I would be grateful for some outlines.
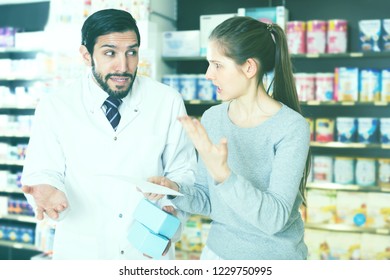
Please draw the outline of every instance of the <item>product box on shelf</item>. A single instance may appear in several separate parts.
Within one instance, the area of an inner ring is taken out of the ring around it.
[[[390,51],[390,19],[383,19],[382,22],[382,40],[383,44],[382,47],[383,51]]]
[[[327,26],[327,22],[323,20],[309,20],[311,21],[307,21],[307,28],[306,41],[307,45],[306,50],[307,48],[307,53],[312,54],[325,53],[326,51],[326,46]]]
[[[389,236],[385,235],[379,235],[362,233],[362,258],[364,259],[377,260],[389,260],[390,258],[390,240]]]
[[[327,25],[327,53],[345,53],[347,50],[347,36],[348,24],[347,20],[339,19],[331,19],[333,20],[328,20]]]
[[[377,69],[360,69],[360,73],[359,94],[359,100],[362,102],[369,102],[378,101],[380,100],[381,86],[381,71]]]
[[[390,228],[390,193],[368,193],[367,214],[368,217],[367,222],[368,227],[375,228]]]
[[[357,133],[358,125],[357,120],[356,118],[348,117],[337,117],[336,120],[337,142],[343,142],[347,143],[356,142]]]
[[[334,182],[338,184],[353,184],[355,181],[355,159],[350,157],[340,157],[336,156],[334,159]]]
[[[381,76],[381,101],[388,102],[390,102],[390,68],[388,69],[382,69]]]
[[[383,188],[389,188],[390,186],[390,159],[388,158],[382,158],[378,159],[378,185]]]
[[[271,23],[275,23],[277,24],[284,30],[288,21],[289,17],[289,11],[283,6],[278,6],[274,7],[264,7],[242,8],[238,8],[238,13],[237,11],[238,16],[248,16],[256,19],[263,22]]]
[[[333,180],[333,157],[329,156],[325,156],[315,155],[313,158],[313,181],[316,182],[332,182]]]
[[[17,28],[8,26],[9,27],[0,27],[0,47],[4,48],[8,48],[16,46],[15,45],[15,37],[16,29]]]
[[[379,19],[374,19],[370,20],[361,20],[358,22],[359,30],[359,34],[361,50],[364,51],[372,51],[377,52],[381,51],[380,47],[381,29],[381,20]]]
[[[234,13],[229,13],[225,14],[221,14],[201,15],[200,18],[200,55],[204,57],[207,53],[208,38],[214,28],[221,23],[227,19],[236,16],[236,14]]]
[[[163,36],[162,57],[185,57],[200,56],[200,30],[190,30],[188,31],[175,31],[163,32]]]
[[[329,142],[334,141],[334,119],[326,118],[317,118],[315,122],[315,141],[322,142]]]
[[[335,100],[342,101],[358,101],[359,91],[359,68],[355,67],[336,67],[335,70],[335,91],[334,89]]]
[[[289,21],[286,25],[286,34],[288,43],[288,47],[290,54],[302,54],[306,53],[306,22],[304,21]]]
[[[337,218],[337,223],[338,223],[350,226],[357,226],[361,227],[366,226],[367,216],[367,206],[368,200],[367,193],[349,192],[339,191],[337,194],[336,204]]]
[[[336,223],[336,195],[335,191],[310,189],[307,193],[307,199],[308,203],[307,212],[307,222],[312,223]]]

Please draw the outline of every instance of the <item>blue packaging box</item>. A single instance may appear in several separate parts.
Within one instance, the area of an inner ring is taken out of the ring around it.
[[[143,253],[155,259],[160,259],[163,253],[169,242],[169,239],[161,235],[155,233],[139,222],[138,221],[134,221],[130,228],[128,235],[128,241],[137,249]]]
[[[162,235],[169,239],[173,237],[180,225],[180,220],[174,216],[162,210],[157,206],[153,203],[145,199],[142,199],[135,210],[133,215],[134,219],[141,223],[155,233]]]

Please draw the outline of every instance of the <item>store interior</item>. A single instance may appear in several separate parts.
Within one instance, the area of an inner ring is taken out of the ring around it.
[[[386,0],[327,0],[253,0],[241,1],[231,0],[197,1],[175,0],[83,0],[12,1],[0,0],[0,260],[50,259],[56,223],[48,221],[38,223],[21,190],[20,179],[35,107],[42,95],[52,93],[62,82],[77,78],[85,69],[78,52],[81,25],[88,15],[99,9],[118,8],[130,11],[139,23],[142,41],[138,74],[148,76],[174,87],[182,94],[188,114],[199,118],[204,111],[220,102],[211,82],[204,77],[208,64],[205,54],[205,41],[212,28],[227,18],[238,15],[252,16],[260,20],[275,22],[283,27],[287,35],[297,89],[303,113],[311,127],[312,170],[307,187],[307,207],[301,211],[305,224],[305,241],[309,250],[308,260],[349,260],[353,259],[376,260],[390,259],[390,14],[390,2]],[[180,242],[175,244],[177,259],[196,260],[205,244],[211,221],[206,217],[193,215],[187,222]],[[272,72],[263,83],[269,84]]]

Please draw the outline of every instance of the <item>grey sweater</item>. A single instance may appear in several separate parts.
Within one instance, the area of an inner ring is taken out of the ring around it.
[[[171,200],[180,209],[191,213],[209,216],[212,220],[207,242],[207,246],[222,259],[267,259],[271,260],[284,259],[307,259],[307,248],[304,242],[304,225],[299,212],[299,208],[302,202],[302,198],[299,193],[299,184],[302,177],[310,142],[310,134],[308,122],[300,115],[285,105],[273,116],[256,127],[248,128],[242,128],[233,124],[228,116],[228,104],[224,103],[208,109],[202,117],[202,123],[205,127],[213,143],[218,143],[222,137],[226,137],[228,142],[228,164],[232,172],[229,178],[217,185],[208,173],[201,159],[199,159],[195,187],[182,186],[181,191],[184,195]]]

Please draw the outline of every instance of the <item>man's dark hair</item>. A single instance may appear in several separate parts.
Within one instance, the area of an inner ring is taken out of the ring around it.
[[[140,46],[140,35],[139,30],[137,26],[136,21],[131,14],[123,10],[111,9],[105,9],[96,12],[87,18],[83,25],[81,30],[82,36],[82,40],[81,44],[85,46],[90,54],[92,55],[94,46],[98,37],[104,35],[111,33],[118,32],[134,31],[136,34],[138,42],[138,46]]]

